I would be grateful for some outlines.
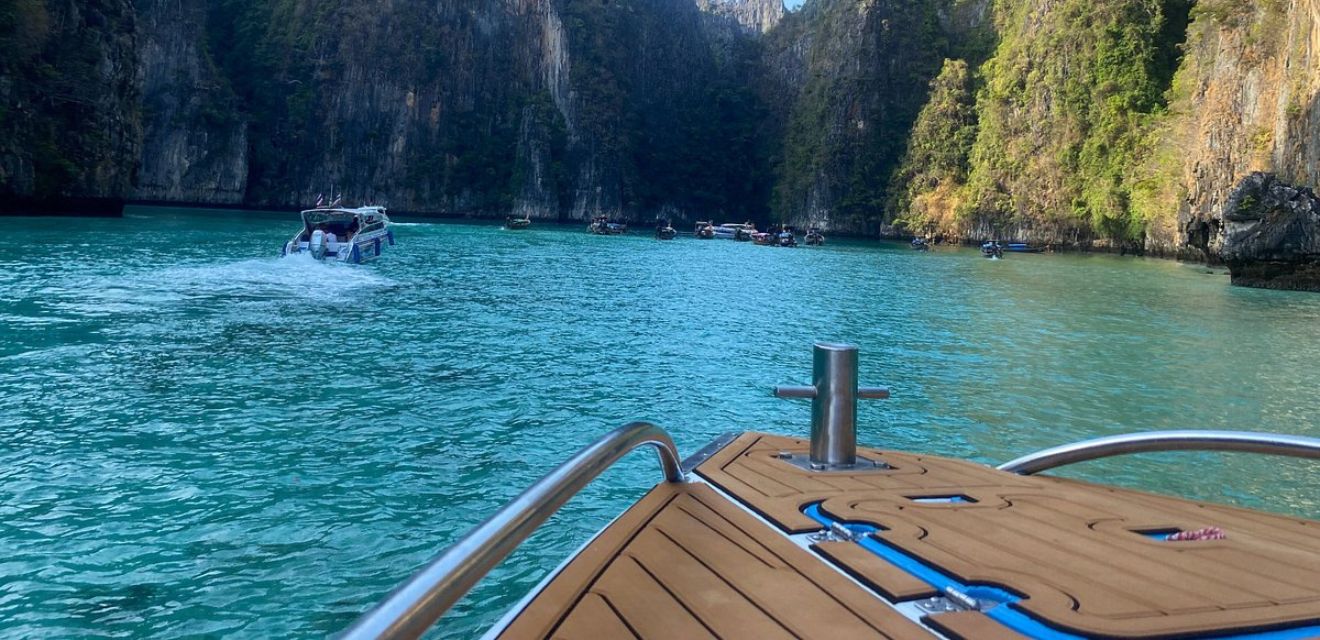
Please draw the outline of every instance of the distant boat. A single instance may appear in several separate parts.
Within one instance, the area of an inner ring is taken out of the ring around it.
[[[357,264],[372,260],[380,256],[385,245],[394,246],[394,235],[388,228],[389,220],[384,207],[375,206],[357,208],[321,207],[300,212],[304,227],[283,246],[282,254],[287,255],[308,252],[317,260],[328,260]]]
[[[714,239],[716,236],[714,227],[710,221],[697,221],[694,232],[695,237],[699,239]]]
[[[1004,246],[1004,250],[1009,252],[1024,253],[1039,253],[1043,251],[1042,248],[1029,245],[1025,243],[1009,243]]]
[[[781,227],[778,231],[760,232],[752,234],[752,239],[755,244],[764,246],[787,247],[796,247],[798,243],[794,234],[787,227]]]
[[[757,233],[755,225],[748,223],[737,224],[733,223],[726,223],[714,228],[714,237],[718,239],[729,239],[739,241],[751,241],[753,238],[753,234]]]
[[[808,230],[804,240],[806,244],[810,246],[820,246],[824,244],[825,238],[822,232],[817,228],[813,227]]]
[[[996,242],[993,241],[984,243],[981,247],[981,252],[984,257],[995,259],[1002,258],[1003,256],[1004,250],[1003,246]]]
[[[930,244],[923,238],[915,236],[911,242],[911,246],[914,250],[921,251],[930,251]]]
[[[608,217],[604,216],[597,216],[588,227],[588,232],[599,235],[619,235],[627,233],[628,228],[626,224],[609,221]]]
[[[665,224],[662,226],[657,226],[655,233],[656,239],[663,240],[673,240],[677,235],[677,231],[672,226]]]
[[[529,216],[525,214],[522,218],[518,218],[510,216],[506,220],[503,228],[510,230],[515,230],[526,229],[532,224]]]

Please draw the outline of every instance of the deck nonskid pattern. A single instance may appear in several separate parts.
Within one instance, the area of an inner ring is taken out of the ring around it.
[[[743,434],[694,469],[698,482],[658,486],[589,544],[503,629],[500,638],[930,638],[939,633],[955,639],[1011,640],[1048,628],[1076,636],[1118,638],[1180,638],[1249,633],[1320,622],[1320,525],[1314,522],[1055,478],[1016,476],[964,461],[872,450],[860,453],[892,465],[888,470],[812,473],[778,458],[779,452],[805,453],[806,441],[761,434]],[[918,576],[876,553],[877,544],[961,585],[998,587],[1015,600],[987,612],[966,610],[923,616],[915,601],[941,595],[940,581]],[[822,530],[814,516],[876,528],[870,539],[810,541],[800,534]],[[1226,530],[1228,539],[1170,543],[1150,538],[1144,532],[1213,526]],[[917,498],[956,498],[960,502],[916,502]],[[1005,626],[1005,612],[1028,625]]]
[[[651,638],[931,638],[931,634],[703,484],[658,486],[561,572],[504,631],[500,638],[579,638],[628,637]]]
[[[697,472],[791,534],[820,526],[801,511],[813,502],[835,519],[878,526],[876,538],[968,584],[999,585],[1025,597],[1017,606],[1039,619],[1079,634],[1118,637],[1171,637],[1235,630],[1242,632],[1320,620],[1320,527],[1314,522],[1047,477],[1017,477],[967,462],[888,452],[863,452],[893,465],[893,470],[813,474],[775,458],[778,451],[805,452],[807,444],[801,440],[747,433],[697,468]],[[908,576],[853,550],[831,543],[816,550],[894,601],[926,595]],[[1190,530],[1213,525],[1228,531],[1227,540],[1184,542],[1156,541],[1139,532],[1176,529]],[[919,504],[912,497],[963,496],[975,502]]]

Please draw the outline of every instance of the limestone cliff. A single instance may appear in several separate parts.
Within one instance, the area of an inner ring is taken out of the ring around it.
[[[1291,184],[1314,185],[1320,178],[1320,0],[813,0],[789,13],[778,0],[457,0],[439,3],[327,0],[0,0],[0,178],[0,195],[46,198],[88,196],[294,208],[330,192],[413,212],[500,217],[512,211],[550,219],[583,219],[601,213],[645,222],[657,217],[777,220],[863,234],[938,232],[969,239],[993,237],[1084,247],[1119,247],[1218,259],[1223,239],[1222,205],[1236,180],[1251,170],[1272,171]]]
[[[133,198],[138,200],[230,204],[245,203],[248,167],[247,115],[232,90],[230,81],[216,68],[207,36],[208,13],[206,0],[137,0],[138,26],[138,66],[144,112],[144,140]]]
[[[1229,267],[1233,284],[1263,288],[1320,291],[1320,200],[1311,189],[1291,187],[1272,174],[1256,172],[1247,176],[1233,189],[1221,210],[1224,227],[1223,259]]]
[[[122,198],[128,196],[141,142],[139,94],[135,75],[136,27],[132,3],[128,0],[107,0],[91,3],[69,0],[0,0],[0,199],[55,201],[70,198]]]
[[[896,232],[934,231],[972,240],[996,237],[1065,246],[1120,248],[1217,260],[1223,243],[1223,205],[1237,180],[1252,170],[1272,171],[1294,184],[1316,184],[1320,154],[1320,110],[1315,101],[1320,78],[1316,1],[1162,0],[998,0],[993,7],[998,43],[988,61],[974,66],[975,89],[957,95],[958,105],[937,85],[913,135],[910,153],[894,184],[904,196],[893,201],[885,219],[902,223]],[[920,150],[948,146],[948,133],[971,126],[975,142],[936,156]],[[956,172],[938,165],[950,156],[962,165]]]
[[[519,0],[508,2],[463,0],[436,5],[366,2],[148,0],[139,4],[144,39],[140,49],[147,141],[136,193],[140,199],[240,203],[252,206],[299,206],[329,191],[410,211],[496,217],[514,211],[544,218],[587,218],[601,213],[639,219],[727,212],[736,217],[760,207],[751,127],[760,112],[741,75],[752,52],[752,30],[730,30],[716,17],[735,24],[738,13],[704,13],[690,0]],[[769,25],[774,11],[746,12]]]
[[[1170,188],[1166,213],[1151,229],[1149,242],[1194,257],[1216,259],[1223,246],[1224,206],[1236,182],[1251,171],[1270,171],[1291,184],[1320,185],[1320,3],[1315,0],[1266,0],[1259,2],[1229,2],[1225,0],[1202,0],[1189,31],[1184,62],[1175,81],[1169,119],[1163,128],[1158,152],[1160,161],[1150,172]]]
[[[782,0],[697,0],[698,8],[712,15],[728,18],[747,31],[757,33],[765,33],[776,27],[784,17],[785,11]]]
[[[814,225],[857,233],[875,233],[882,221],[889,178],[904,153],[910,128],[927,97],[929,81],[939,73],[943,58],[960,45],[951,42],[951,35],[965,36],[981,26],[975,19],[956,24],[951,15],[974,3],[877,0],[817,0],[791,15],[767,36],[765,72],[767,92],[781,96],[782,144],[777,155],[774,206],[777,216],[802,226]]]

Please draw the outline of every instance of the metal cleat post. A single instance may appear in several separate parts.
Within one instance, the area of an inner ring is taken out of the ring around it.
[[[815,343],[813,353],[813,386],[777,386],[774,392],[779,398],[812,398],[811,442],[810,459],[812,469],[821,470],[853,467],[857,464],[856,443],[857,398],[880,399],[889,398],[889,389],[882,387],[858,387],[858,348],[854,345],[826,343]]]

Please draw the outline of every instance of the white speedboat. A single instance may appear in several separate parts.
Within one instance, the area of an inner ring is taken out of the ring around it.
[[[385,208],[380,206],[367,206],[358,208],[322,207],[301,211],[303,227],[283,248],[284,255],[308,252],[317,260],[335,260],[348,263],[359,264],[379,257],[386,245],[394,246],[394,238]]]
[[[757,232],[755,225],[748,223],[739,224],[729,223],[725,223],[714,228],[714,238],[719,239],[726,239],[742,241],[750,241],[753,234]]]

